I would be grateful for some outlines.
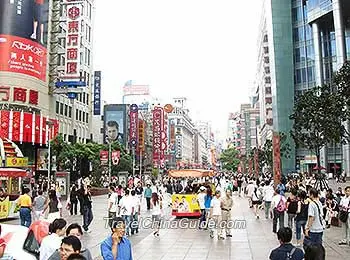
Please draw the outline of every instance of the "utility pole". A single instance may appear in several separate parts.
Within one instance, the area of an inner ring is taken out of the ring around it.
[[[112,141],[110,139],[109,141],[109,145],[108,160],[108,169],[109,177],[109,181],[111,184],[111,180],[112,166],[111,156],[112,152],[111,150],[112,145]]]

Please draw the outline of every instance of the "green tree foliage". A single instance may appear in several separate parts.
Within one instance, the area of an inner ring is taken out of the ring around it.
[[[223,152],[220,156],[220,160],[223,166],[223,169],[230,171],[237,171],[240,161],[239,156],[239,152],[234,148],[229,148],[223,151]]]
[[[311,89],[298,96],[294,106],[293,112],[290,116],[290,119],[293,120],[293,126],[291,131],[291,135],[298,146],[307,148],[311,151],[314,151],[317,157],[317,163],[320,167],[320,149],[324,146],[333,141],[340,142],[342,138],[344,127],[341,120],[345,112],[345,107],[343,106],[343,102],[338,93],[334,93],[333,88],[329,85],[324,85],[324,86]]]

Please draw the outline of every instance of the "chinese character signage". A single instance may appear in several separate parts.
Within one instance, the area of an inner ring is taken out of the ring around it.
[[[27,167],[28,165],[28,157],[7,157],[6,160],[6,167]]]
[[[129,134],[130,146],[135,149],[138,141],[138,107],[136,104],[132,104],[130,107],[129,117],[130,123],[129,130]]]
[[[23,104],[36,105],[38,105],[39,101],[39,92],[36,90],[18,87],[2,86],[0,84],[0,103],[1,101],[10,102],[15,102]]]
[[[95,71],[94,74],[94,105],[93,107],[94,111],[94,115],[100,115],[101,113],[101,71]]]
[[[76,1],[68,1],[67,8],[67,23],[66,46],[66,57],[65,70],[65,74],[64,78],[74,80],[80,80],[81,75],[80,74],[80,56],[81,34],[81,24],[83,13],[82,14],[83,8],[82,3],[73,3]]]
[[[144,144],[145,134],[145,121],[141,119],[139,119],[138,137],[139,151],[141,154],[144,151],[145,147],[144,148],[145,142]]]
[[[160,164],[164,161],[165,157],[164,153],[166,148],[166,138],[164,122],[164,112],[163,108],[159,107],[155,107],[153,111],[153,161],[154,165],[156,165]]]
[[[49,10],[49,0],[0,0],[0,71],[13,72],[23,74],[34,77],[42,81],[46,81],[47,51],[48,18]]]
[[[100,153],[100,159],[101,165],[107,165],[108,163],[108,151],[104,150],[101,150]]]

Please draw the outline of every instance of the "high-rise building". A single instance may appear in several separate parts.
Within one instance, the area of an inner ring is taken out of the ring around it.
[[[270,0],[264,0],[261,29],[265,33],[268,44],[271,83],[273,126],[273,131],[289,133],[293,124],[289,117],[294,105],[294,96],[308,89],[331,81],[333,72],[339,69],[350,56],[350,2],[345,0],[292,0],[288,1]],[[350,157],[348,145],[331,144],[324,148],[321,157],[321,164],[329,171],[339,168],[339,172],[343,169],[350,175]],[[312,152],[305,149],[295,149],[293,142],[289,137],[292,149],[290,158],[282,158],[282,172],[287,173],[296,169],[305,170],[311,170],[316,164],[316,159]],[[262,42],[265,39],[263,35]]]
[[[243,104],[241,105],[240,114],[240,124],[239,122],[240,128],[237,134],[240,136],[241,140],[240,152],[242,156],[247,156],[253,148],[258,147],[258,136],[259,114],[259,108],[255,108],[250,104]]]

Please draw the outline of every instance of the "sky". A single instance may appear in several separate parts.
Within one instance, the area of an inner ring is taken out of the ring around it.
[[[134,84],[149,85],[152,96],[158,97],[166,103],[174,97],[186,97],[191,116],[194,121],[203,120],[211,122],[213,131],[223,139],[227,133],[227,126],[228,114],[239,110],[240,104],[249,102],[249,95],[254,86],[257,58],[257,49],[256,45],[260,18],[261,0],[244,1],[230,0],[96,0],[96,5],[94,27],[94,54],[93,58],[94,70],[102,70],[102,101],[109,103],[122,103],[122,88],[127,80],[132,80]]]

